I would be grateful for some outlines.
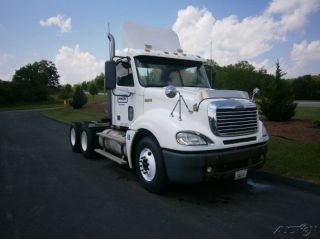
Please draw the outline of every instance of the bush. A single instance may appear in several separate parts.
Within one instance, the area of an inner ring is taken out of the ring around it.
[[[98,94],[98,89],[95,82],[94,81],[90,83],[89,86],[89,92],[93,97],[94,100],[94,96]]]
[[[61,87],[59,94],[59,98],[64,100],[68,100],[71,97],[72,93],[72,88],[70,84],[68,84],[66,85]]]
[[[277,67],[276,72],[275,78],[271,80],[261,99],[260,106],[261,113],[265,116],[270,120],[275,121],[286,121],[292,118],[295,114],[295,109],[297,105],[294,102],[294,96],[292,88],[290,84],[286,81],[280,78],[285,74],[280,68],[279,62],[277,62],[276,67]]]
[[[79,85],[75,87],[74,94],[72,96],[72,100],[71,98],[70,104],[74,109],[78,109],[81,108],[87,103],[88,99],[80,85]]]

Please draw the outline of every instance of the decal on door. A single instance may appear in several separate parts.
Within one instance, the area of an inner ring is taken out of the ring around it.
[[[121,104],[129,103],[128,102],[128,97],[120,96],[117,97],[117,102]]]

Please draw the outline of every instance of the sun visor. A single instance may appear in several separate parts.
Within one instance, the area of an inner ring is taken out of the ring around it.
[[[152,50],[178,52],[181,48],[178,36],[174,31],[157,27],[152,27],[138,24],[130,22],[126,22],[121,25],[122,44],[123,48],[136,49],[140,49],[151,48]]]

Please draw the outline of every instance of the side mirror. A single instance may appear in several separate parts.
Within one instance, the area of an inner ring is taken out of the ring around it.
[[[105,64],[105,88],[111,90],[116,88],[116,65],[114,61],[106,61]]]
[[[167,86],[165,89],[165,93],[168,98],[174,98],[177,94],[177,90],[175,86],[171,85]]]
[[[255,102],[254,101],[255,96],[259,94],[260,93],[260,89],[259,88],[255,88],[252,93],[252,96],[251,101]]]

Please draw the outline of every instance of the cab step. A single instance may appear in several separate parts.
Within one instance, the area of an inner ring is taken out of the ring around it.
[[[124,165],[128,163],[128,162],[119,157],[112,154],[101,149],[94,149],[95,152],[101,155],[102,155],[107,158],[121,165]]]

